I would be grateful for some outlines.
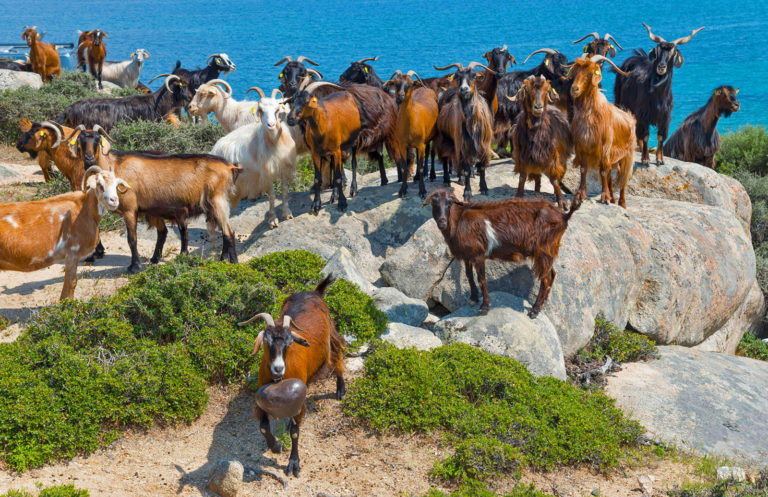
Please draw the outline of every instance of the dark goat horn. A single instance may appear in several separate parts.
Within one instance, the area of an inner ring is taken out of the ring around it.
[[[703,26],[693,31],[689,36],[681,38],[679,38],[671,42],[672,44],[677,45],[682,45],[687,43],[699,32],[706,28]]]
[[[657,35],[654,35],[651,30],[651,27],[646,24],[643,21],[643,26],[647,29],[650,39],[654,42],[658,44],[659,43],[665,43],[666,41],[661,37]]]
[[[609,40],[613,42],[620,50],[623,50],[623,47],[608,33],[606,33],[604,37],[604,40]]]
[[[625,72],[618,67],[612,60],[601,55],[594,55],[589,59],[593,62],[607,62],[614,67],[617,73],[624,76],[628,76],[630,73]]]
[[[362,60],[357,61],[357,63],[364,63],[368,61],[377,61],[379,57],[380,56],[374,56],[376,57],[371,57],[360,59]]]
[[[578,43],[591,36],[594,39],[599,39],[599,36],[597,32],[593,32],[591,33],[586,35],[579,39],[572,42],[572,44],[574,44]]]
[[[316,66],[320,65],[307,58],[303,56],[299,56],[296,61],[299,63],[307,62],[315,66]]]
[[[533,52],[524,60],[523,65],[534,55],[540,53],[545,53],[551,55],[559,54],[560,53],[556,50],[548,48],[543,48]]]
[[[455,67],[460,70],[461,70],[465,69],[461,63],[452,63],[452,64],[442,67],[440,67],[433,65],[434,69],[439,71],[443,71],[448,70],[454,67]]]
[[[60,128],[56,124],[49,121],[42,121],[40,124],[41,127],[49,129],[55,132],[56,136],[56,141],[51,148],[55,148],[61,143],[62,139],[62,133]]]
[[[274,66],[278,66],[287,61],[288,62],[292,62],[293,60],[291,56],[286,56],[278,62],[274,64]]]

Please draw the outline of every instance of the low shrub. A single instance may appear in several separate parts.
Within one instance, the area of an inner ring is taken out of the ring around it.
[[[748,125],[735,132],[731,132],[722,136],[722,146],[715,159],[717,171],[724,174],[733,175],[739,172],[747,172],[763,176],[768,174],[768,133],[765,126],[752,126]]]
[[[702,483],[686,484],[679,488],[673,489],[666,492],[669,497],[765,497],[768,493],[768,470],[763,469],[756,478],[754,482],[738,482],[731,479],[712,483]]]
[[[357,284],[341,279],[336,281],[329,287],[325,299],[336,322],[338,330],[341,335],[354,338],[353,342],[349,344],[350,350],[357,350],[360,346],[373,340],[381,335],[386,329],[388,323],[386,314],[376,308],[373,299],[359,288]]]
[[[768,361],[768,343],[765,342],[751,333],[745,333],[739,343],[736,354],[742,356],[765,361]]]
[[[441,491],[433,489],[428,492],[424,497],[552,497],[552,496],[535,488],[533,484],[528,485],[520,484],[516,485],[512,492],[502,495],[494,492],[488,489],[481,483],[475,482],[475,483],[464,485],[458,490],[447,494]]]
[[[194,153],[208,153],[218,139],[226,134],[220,125],[205,121],[201,124],[197,124],[187,121],[182,121],[176,129],[167,122],[135,121],[118,123],[110,132],[110,136],[115,140],[114,147],[119,150],[160,151],[169,154]]]
[[[313,289],[322,278],[321,270],[325,265],[325,259],[311,252],[303,250],[275,252],[261,257],[252,259],[248,262],[249,266],[260,272],[282,292],[288,294],[309,290]]]
[[[633,362],[648,359],[656,356],[658,351],[654,341],[644,335],[627,330],[622,330],[606,319],[601,311],[595,319],[595,332],[589,344],[579,352],[579,355],[589,359],[602,359],[609,355],[616,362]]]
[[[562,464],[586,464],[598,469],[606,469],[617,465],[628,449],[635,446],[644,430],[639,424],[626,418],[610,398],[598,391],[586,391],[550,377],[535,378],[518,361],[489,354],[464,344],[454,344],[429,351],[401,350],[388,345],[379,346],[366,362],[364,376],[351,386],[344,407],[346,413],[359,419],[377,432],[425,432],[437,429],[445,431],[445,441],[455,449],[455,454],[435,465],[436,476],[463,481],[482,480],[497,474],[528,466],[546,470]]]
[[[89,497],[89,493],[87,490],[77,489],[73,484],[47,487],[41,489],[37,497]],[[24,490],[12,490],[1,495],[0,497],[34,497],[34,495]]]

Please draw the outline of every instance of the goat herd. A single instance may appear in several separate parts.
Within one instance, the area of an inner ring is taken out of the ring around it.
[[[586,196],[586,171],[598,170],[602,186],[601,203],[615,202],[612,170],[617,168],[618,204],[626,209],[625,188],[631,175],[635,148],[641,148],[643,164],[649,164],[649,126],[657,126],[656,164],[663,164],[664,155],[711,165],[720,142],[716,127],[719,117],[739,110],[738,88],[718,86],[705,106],[690,115],[665,145],[672,111],[672,72],[684,63],[680,49],[703,28],[668,43],[644,24],[655,46],[648,54],[638,49],[618,67],[611,59],[621,47],[610,34],[592,33],[573,43],[589,40],[582,55],[570,62],[558,50],[543,48],[530,55],[544,54],[541,64],[527,71],[506,71],[516,61],[505,46],[484,53],[485,62],[456,63],[434,68],[448,75],[423,79],[413,71],[397,71],[386,81],[380,80],[371,64],[377,57],[355,61],[334,83],[323,80],[315,62],[303,56],[279,60],[281,85],[268,95],[258,87],[249,88],[260,96],[256,101],[235,101],[230,85],[219,76],[236,68],[226,53],[211,54],[204,69],[184,70],[178,62],[171,73],[158,75],[164,82],[154,93],[138,81],[147,50],[137,49],[126,62],[105,62],[107,34],[98,29],[79,33],[77,62],[101,83],[102,79],[145,90],[142,95],[119,98],[89,98],[72,103],[55,121],[23,122],[17,149],[37,157],[47,181],[51,160],[69,181],[73,192],[40,201],[0,205],[0,270],[33,271],[64,259],[67,271],[61,298],[73,298],[77,262],[105,255],[98,234],[98,219],[105,209],[118,212],[125,221],[131,254],[130,273],[141,270],[135,229],[140,216],[159,232],[151,263],[160,261],[167,232],[165,221],[174,221],[180,232],[182,253],[188,249],[187,219],[205,214],[210,232],[217,228],[223,232],[222,260],[237,262],[235,236],[229,222],[230,207],[265,194],[269,197],[268,225],[276,227],[274,183],[281,180],[283,220],[293,217],[286,197],[300,154],[310,153],[315,168],[313,214],[321,210],[320,190],[332,187],[331,202],[346,210],[344,161],[351,157],[350,197],[357,193],[357,155],[364,154],[378,162],[382,185],[386,184],[384,148],[397,167],[400,197],[406,196],[409,178],[417,179],[419,195],[432,204],[434,217],[454,255],[465,261],[473,301],[480,300],[472,272],[476,269],[483,294],[482,312],[489,306],[484,267],[486,257],[513,260],[533,257],[535,272],[543,284],[530,315],[538,314],[555,276],[552,266],[569,217]],[[210,154],[178,154],[112,150],[109,132],[120,121],[167,119],[183,107],[192,117],[212,114],[228,134],[215,144]],[[558,206],[539,199],[515,199],[489,203],[468,203],[472,195],[470,182],[476,170],[481,194],[487,194],[486,173],[496,143],[499,156],[511,151],[519,177],[517,196],[522,198],[525,182],[532,179],[539,193],[542,174],[552,182]],[[46,82],[61,69],[54,46],[43,42],[35,28],[26,27],[22,37],[30,47],[28,64],[5,62],[0,67],[38,72]],[[425,179],[435,180],[435,156],[443,165],[443,184],[450,185],[451,168],[464,188],[463,202],[447,191],[427,196]],[[581,184],[567,215],[561,183],[568,159],[581,168]],[[616,74],[613,105],[601,92],[603,64],[608,63]]]

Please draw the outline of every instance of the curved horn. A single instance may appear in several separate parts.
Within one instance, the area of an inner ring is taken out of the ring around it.
[[[460,70],[464,69],[464,66],[460,63],[452,63],[452,64],[442,67],[440,67],[433,65],[434,70],[443,71],[448,70],[454,67],[455,67]]]
[[[321,86],[327,85],[340,90],[344,90],[346,89],[342,87],[333,83],[332,83],[325,81],[317,81],[319,82],[314,82],[310,84],[306,87],[305,91],[310,94],[316,89]]]
[[[85,187],[87,179],[91,174],[103,172],[103,171],[99,166],[95,165],[90,167],[85,171],[82,181],[81,188],[82,191],[85,191]]]
[[[246,92],[246,94],[251,91],[255,91],[259,94],[260,98],[261,99],[266,98],[265,94],[264,94],[263,90],[256,86],[252,86],[254,87],[250,87]]]
[[[654,42],[658,44],[659,43],[665,43],[666,41],[661,37],[657,35],[654,35],[651,30],[651,27],[646,24],[643,21],[642,25],[647,29],[650,39]]]
[[[603,39],[605,40],[609,40],[614,44],[621,50],[623,50],[623,47],[608,33],[606,33]]]
[[[283,326],[287,328],[291,328],[291,325],[297,330],[303,333],[305,333],[305,331],[294,322],[289,315],[285,315],[283,318]]]
[[[222,86],[225,92],[225,96],[227,97],[231,97],[232,93],[232,89],[230,85],[225,81],[221,79],[214,79],[207,82],[207,84],[211,85],[215,85],[217,84]]]
[[[391,80],[395,77],[397,76],[399,77],[403,76],[402,71],[398,69],[390,76],[389,80]],[[413,71],[409,71],[409,73],[411,72]]]
[[[283,98],[283,94],[281,90],[277,88],[275,88],[272,90],[271,97],[273,99],[275,99],[277,93],[280,93],[281,98]]]
[[[497,73],[486,66],[480,63],[472,61],[472,63],[471,61],[467,67],[467,69],[473,70],[476,67],[482,67],[488,71],[493,74]]]
[[[282,64],[284,62],[292,62],[293,60],[291,56],[289,55],[290,56],[286,56],[278,62],[274,64],[274,66],[278,66]]]
[[[578,43],[591,36],[594,39],[599,39],[599,35],[597,32],[594,32],[590,33],[577,40],[573,41],[572,44],[574,44]]]
[[[245,321],[238,323],[238,326],[244,326],[258,319],[262,319],[266,322],[268,326],[274,327],[275,323],[273,318],[271,314],[267,313],[258,313],[249,319]]]
[[[308,68],[306,69],[307,73],[314,75],[318,80],[320,80],[324,77],[323,76],[320,72],[310,68]],[[309,78],[304,78],[307,79]]]
[[[315,66],[316,66],[320,65],[307,58],[303,56],[300,56],[295,60],[299,63],[307,62]]]
[[[49,121],[42,121],[39,126],[50,129],[56,133],[57,138],[55,142],[51,148],[55,148],[61,143],[62,139],[62,133],[60,128],[53,123]]]
[[[545,53],[551,55],[559,54],[560,53],[556,50],[548,48],[543,48],[537,50],[533,52],[524,60],[523,65],[534,55],[540,53]]]
[[[504,44],[502,48],[502,51],[508,51],[508,48],[506,44]]]
[[[594,55],[589,59],[593,62],[607,62],[614,67],[617,73],[623,76],[628,76],[629,73],[623,71],[610,59],[601,55]]]
[[[164,83],[164,85],[168,91],[172,93],[172,91],[169,85],[170,81],[177,80],[181,81],[179,77],[179,76],[171,74],[166,79]]]
[[[100,125],[96,124],[94,124],[93,128],[93,132],[95,132],[101,135],[106,138],[112,143],[114,143],[114,141],[108,134]]]
[[[220,56],[220,54],[212,54],[211,56],[210,54],[206,60],[206,62],[207,64],[210,60],[211,59],[215,57]]]
[[[85,127],[82,123],[75,128],[73,130],[70,135],[66,138],[66,141],[70,141],[74,136],[80,132],[85,131]]]
[[[692,31],[691,35],[687,36],[688,37],[679,38],[671,42],[672,44],[677,45],[682,45],[687,43],[699,32],[706,28],[703,26],[699,28]]]
[[[158,79],[162,77],[166,77],[172,75],[169,73],[164,73],[154,77],[147,82],[147,85]]]
[[[376,56],[374,57],[370,57],[364,58],[356,62],[359,63],[364,63],[368,61],[377,61],[379,57],[380,56]]]
[[[414,77],[423,85],[421,86],[426,86],[423,82],[419,76],[415,71],[411,70],[409,70],[406,75],[409,77]]]

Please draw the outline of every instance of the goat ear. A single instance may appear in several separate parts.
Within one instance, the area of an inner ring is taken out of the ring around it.
[[[679,68],[683,65],[684,61],[684,60],[679,50],[676,49],[674,54],[673,57],[673,63],[674,67]]]
[[[464,202],[460,200],[454,195],[452,193],[451,197],[452,201],[457,205],[463,206],[464,204]]]
[[[553,104],[557,102],[559,99],[559,95],[555,89],[555,88],[550,87],[549,91],[548,92],[548,101]]]
[[[598,86],[602,79],[602,72],[600,68],[598,67],[594,72],[592,76],[592,82],[594,86]]]
[[[293,341],[299,345],[306,347],[310,347],[310,345],[308,341],[301,337],[300,337],[294,333],[292,333]]]
[[[610,45],[609,48],[608,52],[611,58],[615,58],[616,56],[616,48],[612,45]]]
[[[254,342],[254,347],[252,353],[252,355],[256,355],[259,350],[263,341],[264,331],[261,331],[257,336]]]
[[[483,56],[490,64],[491,60],[491,52],[485,52],[483,55]]]
[[[736,88],[733,93],[735,94],[733,95],[738,95],[740,89],[738,88]]]
[[[32,125],[32,123],[26,118],[22,118],[19,122],[19,126],[21,131],[23,132],[27,132],[31,129]]]

